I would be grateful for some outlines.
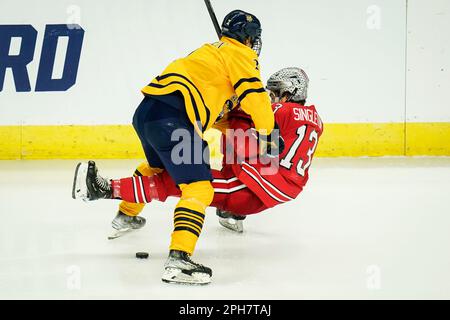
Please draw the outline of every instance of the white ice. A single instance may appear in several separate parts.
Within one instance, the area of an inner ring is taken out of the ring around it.
[[[310,181],[302,194],[294,201],[245,220],[245,234],[237,235],[219,226],[213,209],[208,209],[205,227],[198,244],[194,260],[211,267],[214,273],[212,285],[201,287],[178,286],[162,283],[160,278],[167,253],[172,224],[172,210],[177,200],[172,199],[166,203],[152,203],[143,212],[149,223],[144,229],[112,241],[106,240],[119,202],[114,201],[80,202],[71,199],[71,185],[76,161],[0,161],[0,299],[54,299],[115,298],[134,299],[382,299],[450,298],[450,158],[402,158],[326,159],[315,159],[310,171]],[[129,176],[140,161],[115,161],[99,160],[98,164],[103,174],[111,178]],[[137,250],[151,253],[148,261],[134,258]]]

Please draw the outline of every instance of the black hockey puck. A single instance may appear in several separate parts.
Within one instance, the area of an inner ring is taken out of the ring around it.
[[[136,258],[141,259],[147,259],[149,257],[149,253],[145,252],[137,252],[136,254]]]

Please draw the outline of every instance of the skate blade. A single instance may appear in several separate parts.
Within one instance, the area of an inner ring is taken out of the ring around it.
[[[129,228],[126,229],[122,230],[119,230],[111,235],[112,236],[108,236],[108,240],[113,240],[121,237],[129,233],[135,229]]]
[[[231,218],[220,218],[219,216],[219,221],[220,225],[234,232],[239,233],[243,233],[244,229],[242,220],[235,220]],[[229,222],[232,221],[234,222]]]
[[[72,191],[72,198],[75,199],[81,199],[84,201],[89,201],[88,196],[88,192],[86,184],[86,179],[88,167],[89,166],[85,163],[78,163],[75,172]]]
[[[179,269],[171,268],[167,268],[164,273],[162,277],[162,281],[166,283],[174,284],[187,285],[206,285],[211,283],[211,278],[209,275],[202,273],[193,273],[192,275],[188,275],[184,273]]]

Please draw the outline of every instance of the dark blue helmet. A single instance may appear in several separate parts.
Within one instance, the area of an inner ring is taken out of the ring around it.
[[[222,25],[222,35],[235,39],[244,44],[246,39],[250,39],[252,46],[253,50],[259,55],[261,48],[262,43],[261,40],[261,34],[262,30],[260,21],[253,14],[247,13],[241,10],[234,10],[225,16]]]

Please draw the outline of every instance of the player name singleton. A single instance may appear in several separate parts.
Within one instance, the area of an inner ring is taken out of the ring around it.
[[[317,113],[312,110],[311,110],[304,108],[293,108],[293,111],[295,115],[294,120],[299,121],[308,121],[320,127],[321,128],[323,128],[323,124],[321,119]]]
[[[232,305],[234,304],[227,305],[223,305],[222,308],[218,307],[216,308],[213,306],[209,307],[205,306],[191,306],[188,304],[185,306],[180,307],[179,312],[180,315],[203,315],[209,318],[214,312],[223,315],[264,315],[270,318],[271,312],[271,305]]]

